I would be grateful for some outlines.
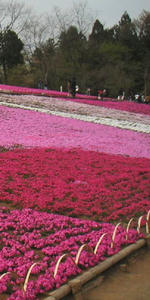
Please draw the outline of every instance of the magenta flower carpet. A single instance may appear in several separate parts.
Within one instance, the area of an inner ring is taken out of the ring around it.
[[[17,300],[28,299],[36,299],[59,287],[73,277],[104,260],[145,235],[145,231],[140,228],[139,216],[143,216],[141,220],[142,229],[149,226],[150,194],[150,105],[127,102],[117,103],[110,100],[102,103],[92,99],[84,99],[80,98],[72,101],[68,98],[62,99],[32,95],[32,91],[27,91],[27,95],[13,95],[1,94],[0,103],[0,220],[1,227],[0,234],[1,239],[0,258],[0,287],[1,299]],[[127,224],[130,219],[130,229]],[[79,250],[83,247],[83,251]]]

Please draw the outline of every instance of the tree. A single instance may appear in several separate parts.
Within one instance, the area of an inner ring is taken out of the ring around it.
[[[82,66],[85,62],[86,58],[85,52],[86,46],[86,37],[81,33],[83,32],[78,32],[78,29],[74,26],[70,26],[67,31],[63,31],[60,36],[59,41],[59,56],[60,54],[64,65],[64,71],[67,67],[68,71],[68,77],[72,76],[73,74],[77,76],[78,78],[81,77],[82,67]]]
[[[8,29],[3,32],[1,30],[0,35],[0,63],[2,67],[3,71],[4,79],[5,83],[7,83],[7,81],[8,75],[7,77],[8,70],[18,64],[22,64],[23,62],[23,56],[21,52],[23,49],[23,44],[21,40],[20,40],[15,32]]]
[[[135,22],[139,35],[140,41],[143,43],[144,47],[148,48],[149,51],[150,47],[150,12],[144,10],[137,21]]]
[[[58,39],[61,33],[62,32],[67,31],[70,26],[75,26],[78,30],[78,32],[82,32],[83,35],[87,37],[91,28],[94,19],[92,11],[89,7],[88,9],[87,1],[85,1],[81,0],[81,1],[77,3],[73,2],[73,6],[65,11],[57,7],[54,7],[54,12],[52,16],[48,16],[47,20],[48,19],[50,27],[53,27],[53,31],[55,34],[55,38]]]
[[[99,50],[105,39],[106,38],[105,33],[104,26],[100,23],[101,22],[97,19],[94,23],[91,34],[89,35],[88,44],[88,59],[89,69],[94,69],[96,70],[101,68],[101,62],[102,62]]]
[[[34,78],[32,72],[31,73],[30,68],[26,67],[28,66],[24,64],[17,64],[19,65],[12,67],[14,68],[9,69],[8,76],[8,81],[10,85],[14,85],[28,87],[28,86],[33,87],[34,87]]]
[[[148,12],[144,10],[137,21],[135,22],[137,30],[139,35],[140,47],[141,54],[142,68],[142,74],[143,78],[144,92],[145,96],[148,95],[150,95],[150,12]]]
[[[3,29],[3,32],[6,28],[14,31],[19,35],[24,31],[26,30],[26,26],[28,22],[28,17],[29,17],[31,13],[31,8],[29,11],[29,9],[25,7],[25,3],[15,0],[1,0],[0,3],[0,26],[2,31]]]
[[[106,37],[104,27],[100,22],[98,19],[97,19],[94,24],[92,30],[91,34],[89,36],[89,41],[90,41],[97,44],[102,43],[105,39]]]
[[[88,8],[87,1],[81,1],[78,3],[74,3],[72,8],[70,14],[72,17],[72,24],[77,27],[79,32],[83,32],[81,33],[87,38],[88,35],[94,20],[94,17],[91,9]]]
[[[121,18],[120,22],[119,20],[119,25],[115,25],[113,29],[114,31],[113,38],[114,36],[114,41],[120,42],[123,45],[127,47],[128,47],[128,51],[132,57],[133,58],[139,58],[138,55],[138,51],[137,51],[139,44],[138,38],[135,25],[131,20],[131,19],[128,13],[125,11]]]
[[[54,68],[55,48],[55,44],[53,40],[49,38],[45,43],[43,43],[37,47],[36,48],[32,56],[31,71],[33,72],[35,79],[36,83],[39,79],[40,78],[42,80],[43,84],[48,84],[46,85],[50,86],[53,84],[51,82],[53,77],[55,77],[54,72]]]
[[[102,90],[105,86],[105,74],[101,72],[101,71],[105,64],[105,60],[103,56],[103,51],[100,50],[102,49],[104,44],[112,40],[112,31],[104,28],[103,24],[97,19],[96,20],[93,25],[91,33],[89,36],[88,43],[88,58],[87,60],[88,64],[88,68],[87,72],[89,73],[90,82],[89,83],[89,79],[87,84],[93,87],[93,90],[94,94],[97,94],[97,90],[101,88]]]

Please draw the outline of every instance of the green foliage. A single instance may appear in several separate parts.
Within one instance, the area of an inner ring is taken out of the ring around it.
[[[9,30],[6,29],[6,30],[0,32],[0,63],[3,69],[4,81],[7,82],[8,72],[8,70],[17,65],[18,64],[22,64],[23,62],[23,56],[21,52],[23,49],[23,45],[22,41],[18,38],[17,34],[13,31]]]
[[[43,82],[43,87],[45,83],[49,88],[53,87],[54,90],[56,87],[54,84],[54,79],[56,79],[55,68],[55,63],[56,47],[53,39],[49,39],[44,43],[43,43],[38,47],[35,50],[32,57],[31,70],[34,79],[35,87],[37,87],[39,79]]]
[[[121,87],[125,92],[126,97],[131,93],[141,93],[150,94],[150,13],[144,11],[138,20],[133,22],[127,12],[124,12],[118,24],[109,29],[105,27],[99,20],[95,20],[91,32],[87,38],[75,25],[69,26],[62,30],[56,41],[50,36],[45,42],[39,43],[30,56],[30,62],[29,66],[23,65],[23,57],[22,53],[23,45],[15,32],[8,30],[0,33],[0,60],[2,77],[11,84],[16,84],[24,86],[31,86],[37,87],[40,78],[44,85],[46,83],[49,89],[54,89],[59,90],[62,84],[63,90],[67,90],[67,84],[68,80],[75,76],[81,92],[85,93],[90,86],[91,93],[97,95],[97,90],[106,88],[111,96],[117,96]]]
[[[8,81],[10,85],[15,85],[29,87],[27,86],[34,87],[34,80],[32,74],[25,65],[17,65],[10,69],[8,75]]]
[[[141,60],[142,69],[143,77],[143,86],[144,94],[146,95],[150,95],[150,12],[145,11],[144,10],[139,19],[136,23],[137,29],[139,33],[140,48]]]
[[[118,42],[104,42],[101,47],[100,50],[101,55],[103,56],[104,64],[109,64],[107,63],[113,64],[120,63],[118,62],[123,62],[128,59],[129,53],[129,49],[125,46]]]
[[[100,22],[99,20],[96,20],[93,26],[92,31],[92,32],[89,37],[89,41],[92,43],[97,43],[97,44],[101,43],[105,40],[106,36],[105,32],[104,27]]]
[[[86,39],[84,35],[80,32],[78,32],[77,28],[74,26],[70,26],[67,31],[62,32],[59,39],[59,50],[63,59],[65,64],[67,64],[70,69],[71,69],[71,73],[78,73],[80,69],[82,64],[84,63],[85,59]]]

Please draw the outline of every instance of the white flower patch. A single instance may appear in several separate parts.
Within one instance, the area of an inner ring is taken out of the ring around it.
[[[69,112],[54,110],[43,108],[33,107],[29,106],[29,104],[25,105],[1,101],[0,103],[1,105],[5,105],[11,107],[26,109],[45,113],[63,117],[68,118],[77,119],[82,121],[89,122],[106,125],[120,128],[125,129],[137,131],[137,132],[150,133],[150,124],[149,117],[145,116],[144,116],[143,121],[142,123],[142,119],[139,119],[139,123],[138,121],[136,122],[133,116],[138,114],[135,114],[131,113],[131,118],[129,118],[129,120],[122,119],[119,116],[120,111],[118,111],[114,114],[110,115],[106,114],[106,117],[103,117],[104,113],[102,108],[102,114],[96,115],[90,115],[77,113],[77,109],[74,113]],[[105,109],[105,111],[109,111],[110,113],[110,109]],[[146,122],[144,122],[144,118],[146,118]],[[125,112],[125,115],[127,115],[127,112]],[[132,115],[133,117],[133,122],[132,119]],[[113,112],[116,110],[112,110]],[[115,118],[119,117],[118,118],[118,119]],[[129,112],[128,115],[130,114]]]

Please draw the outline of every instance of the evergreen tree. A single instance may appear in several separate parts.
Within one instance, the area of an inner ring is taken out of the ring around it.
[[[130,58],[137,57],[138,59],[138,49],[139,43],[135,25],[131,20],[131,19],[127,12],[125,12],[122,16],[120,22],[119,20],[119,25],[115,25],[114,28],[114,40],[121,43],[123,45],[127,47],[128,47],[128,51],[131,56],[133,56]]]
[[[141,54],[142,68],[141,77],[142,75],[141,82],[143,79],[143,83],[144,89],[143,87],[143,92],[145,95],[150,95],[150,12],[144,11],[143,12],[140,17],[139,20],[137,20],[136,24],[138,29],[139,35],[140,44]]]
[[[81,33],[83,32],[78,32],[78,31],[77,27],[73,26],[69,26],[68,30],[62,32],[59,38],[58,49],[57,56],[62,59],[60,59],[59,62],[61,65],[61,71],[64,71],[65,76],[65,81],[69,80],[72,76],[75,76],[77,80],[77,83],[80,82],[80,88],[82,85],[82,78],[83,80],[82,67],[85,71],[84,67],[86,63],[87,55],[87,44],[86,37]],[[59,68],[59,66],[57,63],[57,67]],[[63,77],[62,80],[63,82]]]
[[[23,55],[21,51],[23,50],[23,44],[21,40],[20,40],[15,32],[10,30],[5,30],[2,32],[1,30],[0,35],[0,63],[2,67],[3,70],[4,80],[7,84],[8,73],[8,70],[17,65],[23,63]]]

